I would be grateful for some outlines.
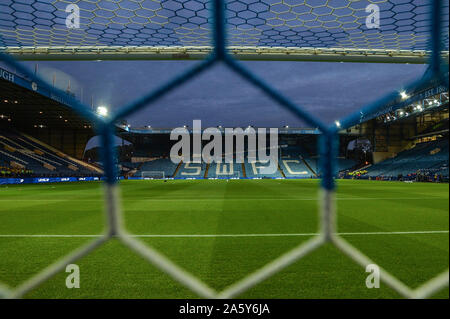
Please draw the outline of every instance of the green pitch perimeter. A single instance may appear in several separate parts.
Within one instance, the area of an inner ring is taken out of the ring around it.
[[[318,229],[318,182],[314,180],[174,180],[170,181],[121,181],[122,204],[127,227],[131,233],[141,236],[142,241],[154,247],[217,290],[221,290],[256,270],[314,235]],[[338,230],[343,237],[412,288],[417,286],[448,268],[449,264],[449,185],[393,182],[357,181],[346,180],[338,182]],[[0,282],[11,287],[18,285],[70,251],[91,240],[103,230],[103,209],[102,184],[83,183],[0,186]],[[81,289],[68,289],[65,285],[66,273],[62,272],[26,296],[28,298],[196,298],[194,294],[142,259],[114,239],[79,261],[81,273]],[[240,296],[244,298],[399,298],[397,294],[382,283],[380,289],[367,289],[365,285],[366,271],[330,245],[326,245]],[[449,297],[448,287],[434,297]]]

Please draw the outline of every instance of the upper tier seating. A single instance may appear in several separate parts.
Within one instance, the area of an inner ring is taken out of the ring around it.
[[[448,176],[448,168],[449,156],[448,147],[449,147],[447,139],[442,139],[440,140],[417,144],[416,146],[408,150],[403,151],[399,153],[395,157],[387,159],[379,163],[373,165],[367,168],[367,175],[373,177],[381,176],[388,177],[397,177],[400,175],[406,176],[415,173],[420,170],[432,170],[444,175],[444,176]]]

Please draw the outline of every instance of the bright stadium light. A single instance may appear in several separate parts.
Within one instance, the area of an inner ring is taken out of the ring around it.
[[[409,98],[409,96],[405,91],[401,91],[400,94],[402,99],[404,100],[408,98]]]
[[[97,114],[103,117],[106,117],[108,114],[108,108],[104,106],[101,106],[97,107]]]
[[[341,127],[341,123],[340,122],[336,120],[335,123],[335,124],[337,127]]]

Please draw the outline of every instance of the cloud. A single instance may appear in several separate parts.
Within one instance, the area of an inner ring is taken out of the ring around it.
[[[289,98],[323,121],[329,123],[352,112],[391,91],[400,88],[405,84],[421,76],[426,68],[422,65],[300,62],[243,62],[242,64]],[[189,122],[193,119],[201,119],[209,125],[219,125],[239,126],[251,124],[257,126],[301,125],[302,123],[266,96],[260,91],[223,66],[219,65],[205,72],[198,77],[169,93],[150,107],[143,110],[128,119],[132,125],[151,125],[165,127],[174,126]],[[90,96],[94,96],[94,104],[104,103],[114,109],[128,103],[157,88],[185,70],[200,62],[191,61],[110,61],[108,62],[41,62],[41,66],[57,69],[71,77],[73,81],[83,87],[85,103],[90,104]]]

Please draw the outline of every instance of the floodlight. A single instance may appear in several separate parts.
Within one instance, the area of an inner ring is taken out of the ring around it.
[[[106,117],[108,114],[108,108],[104,106],[101,106],[97,107],[97,114],[103,117]]]
[[[408,98],[409,98],[409,96],[405,91],[401,91],[400,94],[402,99],[404,100]]]

